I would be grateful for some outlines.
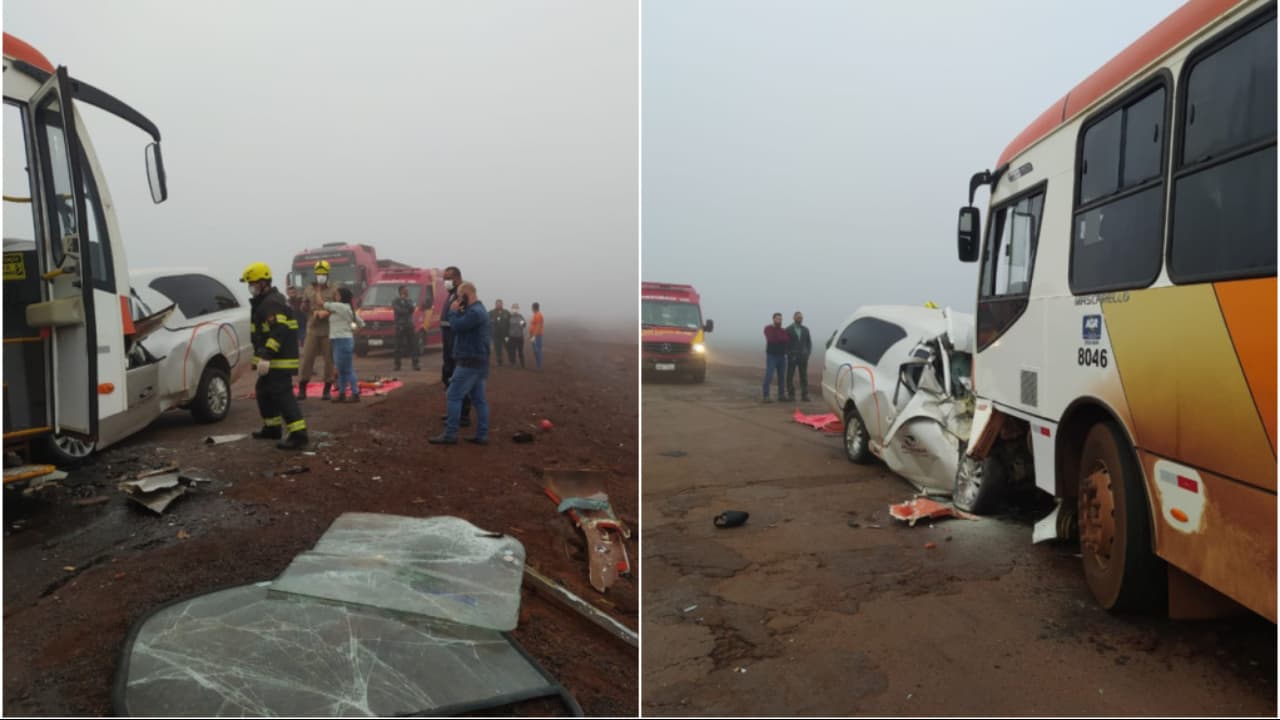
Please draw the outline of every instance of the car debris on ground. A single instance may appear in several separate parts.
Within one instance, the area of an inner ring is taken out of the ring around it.
[[[205,594],[160,607],[133,628],[117,673],[116,715],[171,715],[175,709],[190,716],[401,716],[419,714],[459,715],[539,698],[559,698],[572,716],[583,714],[575,699],[503,631],[513,629],[519,616],[520,587],[525,575],[523,545],[507,535],[487,532],[458,517],[419,518],[349,512],[339,516],[311,550],[298,555],[279,578]]]
[[[249,437],[249,433],[242,433],[238,434],[214,435],[207,436],[204,440],[204,444],[209,444],[216,445],[239,441]]]
[[[202,482],[212,482],[204,478],[194,477],[181,473],[177,464],[171,464],[137,474],[134,479],[119,482],[116,487],[133,501],[158,515],[163,514],[170,505],[189,490]]]
[[[604,472],[590,470],[564,470],[548,469],[543,471],[544,492],[557,506],[558,512],[565,514],[584,535],[587,547],[589,580],[593,588],[602,593],[607,591],[620,575],[628,575],[633,571],[625,543],[631,536],[631,530],[617,518],[604,491]]]
[[[913,527],[919,519],[937,519],[951,517],[973,520],[978,520],[977,516],[961,511],[951,506],[942,504],[927,497],[918,497],[914,499],[889,506],[889,513],[894,518],[906,522]]]
[[[721,528],[737,527],[743,525],[749,517],[749,513],[743,511],[729,510],[721,513],[714,519],[715,526]]]
[[[793,420],[797,423],[806,425],[816,430],[820,430],[828,434],[843,434],[843,423],[834,413],[816,414],[806,414],[797,408],[793,413]]]
[[[543,593],[565,605],[605,631],[634,648],[638,648],[638,637],[637,633],[573,593],[566,588],[529,566],[525,565],[525,584],[530,587]]]

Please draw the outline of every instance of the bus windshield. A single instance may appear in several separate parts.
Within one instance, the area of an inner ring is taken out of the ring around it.
[[[363,307],[389,307],[398,296],[399,284],[381,283],[370,286],[361,302]],[[410,299],[417,307],[421,294],[421,285],[405,285]]]
[[[642,300],[642,326],[662,326],[696,330],[701,327],[701,318],[699,306],[693,304],[667,301],[649,300]]]

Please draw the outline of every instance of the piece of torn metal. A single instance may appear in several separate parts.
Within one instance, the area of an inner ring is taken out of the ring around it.
[[[591,586],[600,592],[606,592],[620,575],[633,571],[625,543],[631,536],[631,530],[617,518],[608,502],[608,497],[604,490],[606,473],[589,470],[562,470],[548,469],[543,472],[544,491],[558,506],[567,500],[578,507],[569,507],[563,511],[582,532],[585,538],[588,558],[588,574]]]
[[[917,520],[924,518],[933,519],[948,517],[955,517],[964,519],[977,520],[977,516],[961,511],[951,506],[939,503],[926,497],[919,497],[912,500],[888,506],[890,515],[896,519],[907,522],[909,526],[914,526]]]
[[[204,444],[211,444],[216,445],[239,441],[250,436],[246,433],[238,434],[216,435],[207,436],[204,440]]]
[[[567,589],[526,564],[524,570],[525,582],[532,588],[542,591],[552,598],[562,603],[605,631],[634,648],[638,648],[638,637],[637,633]]]
[[[505,633],[361,605],[338,603],[273,591],[271,583],[259,583],[209,593],[163,606],[135,625],[128,636],[112,699],[116,715],[209,717],[280,716],[302,717],[447,715],[478,712],[536,698],[559,697],[570,714],[582,715],[574,699]]]
[[[273,585],[273,590],[329,600],[373,606],[497,630],[513,630],[517,625],[525,551],[522,542],[508,536],[491,534],[457,517],[416,518],[368,513],[346,513],[338,517],[311,550],[298,555]]]
[[[5,468],[3,472],[3,481],[5,484],[42,477],[54,472],[58,469],[54,465],[40,464],[28,464],[9,468]]]
[[[816,414],[805,414],[798,408],[793,411],[793,420],[798,423],[809,426],[816,430],[820,430],[829,434],[841,434],[843,431],[843,423],[834,413]]]

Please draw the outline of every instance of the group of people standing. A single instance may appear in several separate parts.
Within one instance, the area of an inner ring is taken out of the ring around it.
[[[354,311],[352,294],[349,288],[334,288],[328,285],[330,264],[322,259],[314,265],[315,279],[301,294],[290,292],[289,304],[297,317],[306,317],[305,323],[299,327],[302,353],[296,396],[298,400],[306,400],[308,386],[313,375],[317,358],[321,358],[324,381],[321,399],[339,402],[358,402],[360,398],[358,379],[354,367],[354,334],[356,329],[364,326],[363,320]],[[332,396],[331,389],[336,383],[338,391],[337,396]]]
[[[542,343],[543,321],[539,303],[532,303],[532,320],[528,323],[521,313],[519,304],[513,304],[510,311],[504,309],[503,300],[497,298],[494,309],[490,313],[492,344],[496,349],[497,365],[503,366],[504,349],[509,363],[514,367],[518,358],[520,368],[525,368],[524,349],[526,326],[531,339],[535,358],[536,368],[540,370],[542,366]]]
[[[802,401],[808,401],[807,367],[812,349],[812,343],[808,328],[803,325],[803,314],[797,310],[794,314],[792,324],[784,328],[782,313],[773,313],[771,325],[765,326],[764,333],[766,340],[766,368],[762,390],[764,402],[772,402],[769,396],[771,381],[775,373],[777,378],[777,398],[795,401],[795,381],[798,374]]]

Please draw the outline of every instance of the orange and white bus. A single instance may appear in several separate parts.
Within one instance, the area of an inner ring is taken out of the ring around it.
[[[1231,600],[1276,622],[1277,359],[1276,3],[1251,0],[1191,0],[1066,94],[1013,140],[990,171],[975,173],[957,227],[960,260],[980,263],[974,365],[975,421],[954,493],[959,505],[980,509],[1023,476],[1059,499],[1056,511],[1036,526],[1036,537],[1066,537],[1077,527],[1087,584],[1102,606],[1115,610],[1166,605],[1174,618],[1215,614]],[[973,193],[984,185],[991,192],[984,238]]]

